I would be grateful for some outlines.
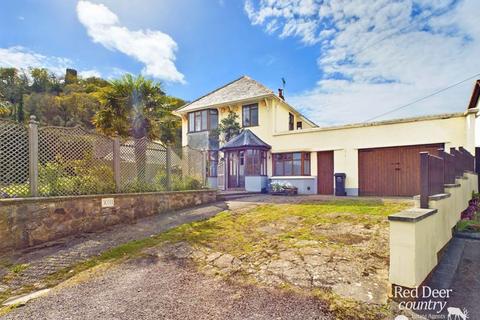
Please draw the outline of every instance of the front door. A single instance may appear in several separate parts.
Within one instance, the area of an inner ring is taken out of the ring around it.
[[[317,171],[318,169],[317,178],[317,182],[318,194],[333,195],[334,191],[334,162],[333,151],[323,151],[317,153]]]
[[[229,189],[234,189],[245,188],[245,154],[244,150],[239,150],[241,151],[235,150],[237,151],[231,151],[227,152],[227,161],[228,169],[227,167],[228,176],[227,180]]]

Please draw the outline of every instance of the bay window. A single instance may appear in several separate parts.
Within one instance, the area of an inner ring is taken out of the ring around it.
[[[245,172],[247,176],[267,176],[267,151],[263,150],[255,149],[247,149],[246,152],[246,172]]]
[[[296,152],[294,153],[281,153],[273,155],[273,162],[274,176],[310,176],[310,153],[306,152]]]
[[[207,109],[209,110],[204,110],[192,112],[188,114],[188,126],[189,132],[197,132],[211,130],[218,128],[218,111],[215,109]]]

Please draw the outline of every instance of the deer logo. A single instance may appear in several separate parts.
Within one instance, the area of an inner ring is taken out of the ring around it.
[[[462,319],[460,320],[465,320],[469,318],[468,313],[469,312],[465,309],[463,309],[463,311],[459,308],[453,307],[449,307],[448,309],[447,307],[448,315],[447,320],[457,320]]]

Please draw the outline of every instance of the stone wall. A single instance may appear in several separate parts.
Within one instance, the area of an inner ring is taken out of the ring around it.
[[[166,212],[208,203],[216,201],[216,190],[198,190],[192,191],[103,195],[58,197],[46,198],[0,199],[0,251],[24,248],[78,233],[96,231],[120,223],[132,223],[138,218],[159,214]],[[102,206],[102,199],[114,198],[114,204],[110,207]]]

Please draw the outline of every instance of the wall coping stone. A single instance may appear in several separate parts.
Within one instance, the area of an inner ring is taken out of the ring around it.
[[[429,196],[429,200],[432,201],[436,201],[441,200],[447,198],[448,198],[452,195],[449,193],[444,193],[442,194],[438,194]]]
[[[130,193],[106,194],[79,195],[62,196],[44,197],[9,198],[0,199],[0,206],[5,205],[16,204],[20,203],[43,202],[56,202],[72,200],[77,199],[112,198],[116,198],[138,196],[158,195],[179,194],[201,193],[218,192],[218,189],[201,189],[197,190],[172,191],[152,192]]]
[[[463,176],[456,176],[456,179],[460,179],[467,180],[468,178],[462,175]]]
[[[449,193],[443,193],[441,194],[437,194],[429,196],[429,201],[436,201],[444,199],[449,197],[452,195]],[[420,195],[413,196],[414,200],[420,200]]]
[[[315,177],[313,176],[273,176],[268,178],[271,180],[299,180],[306,179],[310,180],[311,179],[315,179]]]
[[[456,183],[454,184],[444,184],[444,188],[456,188],[461,186],[462,185],[458,183],[458,184]]]
[[[467,170],[466,169],[465,173],[477,175],[479,174],[473,171]]]
[[[400,212],[395,214],[389,215],[387,220],[392,221],[409,222],[411,223],[420,221],[432,215],[437,213],[438,209],[428,209],[412,208]]]

